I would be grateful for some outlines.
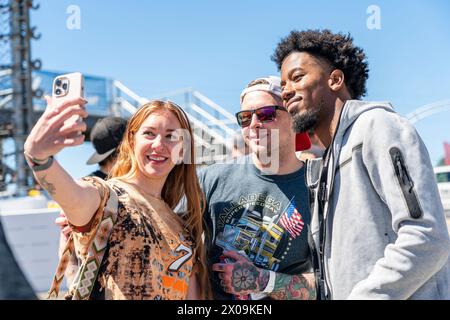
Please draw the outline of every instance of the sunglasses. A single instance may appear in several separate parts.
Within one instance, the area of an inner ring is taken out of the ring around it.
[[[279,106],[265,106],[252,110],[246,110],[236,113],[236,118],[239,126],[243,128],[249,126],[252,120],[253,113],[257,115],[258,121],[263,122],[270,122],[276,120],[276,110],[282,110],[287,112],[286,108]]]

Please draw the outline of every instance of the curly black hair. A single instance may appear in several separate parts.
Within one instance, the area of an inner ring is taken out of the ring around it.
[[[336,34],[327,29],[322,30],[312,30],[300,31],[294,30],[286,37],[279,42],[271,59],[277,64],[279,70],[281,70],[281,66],[284,59],[292,52],[306,52],[314,56],[318,56],[327,60],[333,68],[339,69],[344,73],[346,86],[353,99],[358,99],[366,94],[366,81],[369,75],[368,63],[365,54],[362,49],[353,44],[353,39],[350,35]]]

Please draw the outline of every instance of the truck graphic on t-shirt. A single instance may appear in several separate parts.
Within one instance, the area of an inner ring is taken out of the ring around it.
[[[273,256],[280,242],[284,232],[284,229],[271,221],[262,218],[262,214],[257,211],[251,211],[247,208],[240,218],[233,218],[230,223],[225,225],[223,231],[218,235],[216,244],[224,249],[237,251],[244,250],[250,260],[254,262],[257,266],[274,270],[278,268],[280,260]]]

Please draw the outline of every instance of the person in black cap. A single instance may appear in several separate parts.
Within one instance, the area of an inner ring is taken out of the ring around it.
[[[86,164],[90,165],[99,163],[99,168],[88,175],[89,176],[95,176],[100,178],[106,180],[116,160],[117,150],[122,140],[128,121],[120,117],[114,117],[113,116],[103,118],[97,121],[91,130],[90,139],[95,149],[95,151],[87,161]],[[61,227],[61,231],[59,253],[59,257],[61,255],[69,236],[72,231],[68,224],[68,219],[62,211],[57,219],[56,217],[55,223]],[[66,278],[69,285],[73,280],[78,267],[78,261],[73,260],[68,262]]]
[[[91,156],[87,161],[86,164],[90,165],[98,163],[100,168],[87,176],[95,176],[105,180],[107,179],[109,173],[115,162],[117,154],[117,150],[122,140],[128,121],[120,117],[109,116],[101,119],[96,122],[91,131],[90,139],[96,151]],[[55,221],[62,229],[61,244],[65,243],[71,231],[68,225],[67,219],[64,213],[62,211],[59,216]],[[61,247],[65,247],[62,244]]]
[[[90,165],[98,163],[100,168],[88,175],[91,176],[96,176],[106,180],[107,177],[115,161],[117,153],[117,149],[121,141],[126,128],[127,121],[125,119],[118,117],[106,117],[97,121],[92,130],[90,136],[93,145],[96,151],[87,161],[86,164]]]

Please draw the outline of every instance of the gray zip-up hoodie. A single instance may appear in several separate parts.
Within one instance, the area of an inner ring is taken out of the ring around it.
[[[332,144],[328,171],[324,213],[325,221],[324,274],[329,299],[450,299],[450,266],[449,261],[450,241],[444,214],[428,152],[417,132],[409,122],[394,112],[389,103],[367,102],[352,100],[346,102],[341,114],[340,121]],[[318,206],[316,197],[312,227],[313,239],[318,243],[319,231],[317,212]]]

